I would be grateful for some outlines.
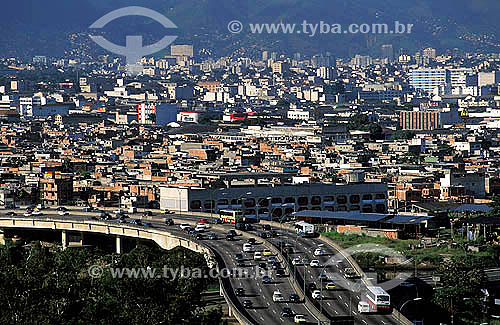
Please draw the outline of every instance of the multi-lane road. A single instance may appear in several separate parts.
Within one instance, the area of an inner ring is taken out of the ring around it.
[[[312,310],[301,302],[293,303],[288,300],[290,294],[296,293],[303,297],[302,292],[296,292],[293,288],[292,281],[302,283],[305,274],[306,283],[314,282],[319,289],[325,285],[320,279],[321,270],[336,272],[336,266],[332,265],[325,269],[321,267],[299,266],[290,268],[285,277],[277,277],[270,264],[266,263],[273,282],[269,284],[263,283],[257,267],[258,262],[254,261],[252,253],[242,253],[242,247],[249,236],[258,234],[259,229],[245,233],[237,231],[240,235],[233,241],[225,241],[225,233],[235,226],[227,225],[220,225],[209,230],[217,235],[218,240],[200,240],[203,244],[215,250],[221,257],[227,269],[243,269],[248,275],[228,278],[233,291],[229,297],[234,305],[247,319],[256,324],[274,324],[293,323],[295,318],[282,316],[282,307],[289,307],[296,314],[304,314],[310,324],[318,324],[317,313],[319,309],[326,317],[353,316],[356,324],[376,325],[397,324],[397,320],[390,315],[360,315],[357,311],[357,305],[360,298],[359,293],[344,289],[328,290],[323,290],[324,300],[316,302],[317,310]],[[319,239],[298,237],[291,230],[274,228],[279,234],[278,238],[260,239],[252,247],[257,251],[262,251],[267,241],[267,245],[272,244],[278,248],[280,242],[287,242],[296,246],[293,254],[289,254],[291,258],[298,256],[309,261],[317,258],[322,266],[339,253]],[[164,215],[156,211],[151,217],[147,217],[155,229],[168,231],[174,235],[193,239],[193,237],[180,229],[178,224],[171,226],[164,225]],[[87,219],[98,214],[94,212],[81,212],[81,210],[70,209],[70,216],[59,216],[58,211],[51,209],[43,210],[44,215],[37,218],[45,218],[49,217]],[[193,223],[199,221],[201,217],[178,214],[168,215],[178,221],[184,221]],[[272,298],[274,290],[279,290],[285,298],[284,302],[273,302]],[[235,254],[244,254],[244,266],[237,267]],[[324,255],[315,257],[314,252],[319,246],[323,249]],[[287,264],[282,259],[287,257],[280,254],[276,256],[284,268]],[[244,300],[252,300],[252,307],[246,309],[243,305]],[[234,294],[237,288],[243,288],[244,296],[238,296]],[[19,217],[23,216],[24,210],[14,210]],[[13,210],[2,210],[0,215],[7,216],[7,212]],[[128,215],[132,218],[140,218],[141,214]]]

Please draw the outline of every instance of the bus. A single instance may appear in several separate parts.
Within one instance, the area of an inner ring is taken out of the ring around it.
[[[244,217],[241,211],[239,210],[220,210],[219,212],[219,216],[220,220],[224,223],[230,223],[234,224],[239,223],[244,221]]]
[[[315,233],[315,230],[314,225],[308,223],[303,221],[300,221],[295,223],[295,229],[297,234],[302,237],[314,237]]]
[[[374,286],[367,286],[365,301],[369,304],[370,312],[390,312],[390,296],[383,288]]]

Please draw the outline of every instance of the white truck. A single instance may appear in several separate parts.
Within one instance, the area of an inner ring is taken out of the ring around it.
[[[308,223],[304,221],[300,221],[295,223],[295,229],[297,234],[302,237],[313,237],[315,233],[315,229],[314,225]]]

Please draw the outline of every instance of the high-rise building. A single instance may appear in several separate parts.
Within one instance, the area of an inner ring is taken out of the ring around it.
[[[466,87],[466,81],[467,75],[472,74],[474,72],[472,68],[453,68],[448,70],[450,73],[450,83],[451,87]]]
[[[194,49],[192,45],[172,45],[171,48],[171,55],[174,56],[182,56],[193,57],[194,55]]]
[[[441,128],[445,125],[458,123],[461,121],[458,112],[458,108],[454,108],[436,109],[428,110],[400,111],[400,128],[404,130],[431,130]]]
[[[32,62],[33,60],[33,64],[40,65],[46,65],[47,63],[47,58],[44,56],[34,56]]]
[[[446,69],[415,69],[410,71],[409,83],[411,87],[417,90],[422,90],[428,93],[432,93],[433,90],[438,87],[443,86],[450,82],[450,72]]]
[[[269,52],[267,51],[263,51],[262,54],[262,61],[267,61],[269,58]]]
[[[427,48],[423,50],[422,51],[422,56],[431,59],[435,59],[436,57],[436,49],[432,48]]]
[[[272,52],[271,55],[271,60],[276,61],[278,57],[277,52]]]
[[[393,48],[392,44],[385,44],[381,46],[381,57],[389,60],[389,62],[392,62],[394,58]]]
[[[334,77],[334,73],[332,68],[330,67],[320,67],[316,70],[317,74],[317,77],[328,80],[333,78]]]
[[[138,118],[139,124],[143,124],[152,125],[156,124],[156,106],[155,104],[151,104],[143,103],[144,104],[139,104],[138,109]]]

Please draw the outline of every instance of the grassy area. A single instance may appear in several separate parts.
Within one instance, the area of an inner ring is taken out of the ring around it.
[[[346,248],[361,244],[376,244],[388,247],[409,258],[415,258],[419,266],[436,266],[443,261],[443,259],[449,256],[465,255],[464,249],[460,247],[455,248],[441,247],[432,247],[413,249],[412,246],[418,245],[420,241],[414,240],[393,240],[383,237],[372,237],[364,234],[360,235],[354,234],[344,234],[336,232],[322,233],[343,247]],[[375,253],[361,253],[355,255],[356,260],[362,265],[383,265],[378,257],[381,254]],[[477,253],[469,253],[467,254],[486,258],[491,257],[491,252],[486,251]]]

